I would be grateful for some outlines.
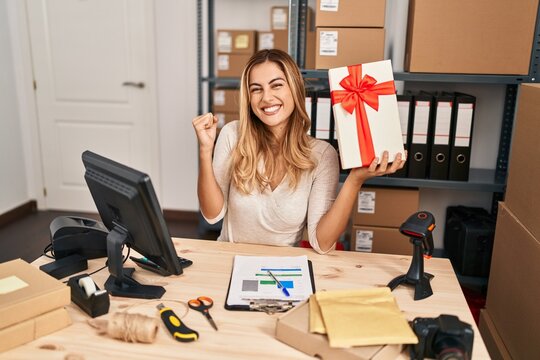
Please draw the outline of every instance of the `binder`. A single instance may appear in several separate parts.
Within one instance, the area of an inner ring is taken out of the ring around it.
[[[426,178],[428,169],[429,153],[429,147],[428,140],[431,135],[431,130],[430,115],[433,99],[434,98],[430,95],[420,93],[414,95],[414,114],[412,122],[412,134],[410,148],[409,152],[410,152],[408,168],[408,177],[413,178]]]
[[[468,181],[469,175],[472,133],[473,129],[475,105],[476,99],[474,96],[462,93],[455,93],[455,101],[452,121],[451,138],[449,173],[448,179],[458,181]]]
[[[330,96],[330,92],[327,90],[323,91],[318,91],[317,96],[316,119],[316,126],[315,137],[323,140],[330,141],[335,138],[335,134],[332,133],[331,125],[331,116],[332,110]]]
[[[433,135],[429,138],[430,152],[429,170],[428,175],[430,179],[439,180],[448,180],[450,149],[450,134],[452,119],[452,113],[454,98],[453,93],[434,93],[434,101],[431,113],[432,117]]]
[[[307,133],[315,138],[316,124],[317,98],[317,93],[315,90],[307,89],[306,93],[305,102],[306,111],[309,117],[311,122],[311,126],[309,132]]]
[[[397,95],[398,108],[400,119],[401,128],[404,148],[408,153],[408,157],[403,168],[388,176],[395,177],[407,177],[408,169],[408,165],[410,161],[411,157],[410,151],[410,147],[412,135],[412,122],[414,115],[414,97],[410,94],[406,94],[402,95]]]
[[[240,311],[262,311],[270,314],[278,312],[284,312],[292,308],[296,305],[303,301],[288,300],[280,299],[278,296],[270,298],[260,299],[255,299],[245,304],[240,304],[230,303],[230,296],[233,280],[235,263],[232,270],[224,306],[225,310]],[[313,268],[311,260],[307,259],[307,270],[309,274],[309,283],[311,286],[311,294],[316,293],[315,283],[313,273]],[[268,257],[252,257],[255,258],[259,258],[265,260],[260,263],[262,264],[269,264]]]

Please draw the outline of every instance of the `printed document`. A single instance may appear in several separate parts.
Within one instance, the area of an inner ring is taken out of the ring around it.
[[[227,305],[249,305],[250,300],[268,300],[291,301],[297,302],[307,299],[313,292],[311,278],[312,277],[308,263],[307,256],[287,257],[269,257],[236,255],[235,257],[227,301]],[[280,283],[287,289],[290,296],[286,296],[275,281],[268,272],[270,270]]]

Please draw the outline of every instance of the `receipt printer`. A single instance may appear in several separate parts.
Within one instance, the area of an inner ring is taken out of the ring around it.
[[[107,257],[107,240],[108,230],[102,223],[95,220],[81,217],[69,216],[61,216],[54,219],[50,225],[50,235],[53,254],[57,260],[73,254],[78,254],[90,259],[103,257]]]

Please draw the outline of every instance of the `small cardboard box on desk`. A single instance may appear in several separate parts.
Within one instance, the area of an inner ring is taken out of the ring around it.
[[[309,355],[323,359],[377,360],[386,360],[395,359],[404,348],[400,345],[367,346],[344,348],[331,348],[326,335],[311,333],[309,327],[309,302],[304,302],[294,308],[278,319],[276,327],[276,338],[290,346]]]
[[[393,160],[398,152],[405,156],[402,138],[397,99],[392,68],[390,60],[381,61],[338,68],[330,69],[329,74],[330,89],[342,168],[347,169],[369,166],[376,156],[381,160],[385,150],[389,152],[389,161]]]
[[[64,306],[68,305],[71,301],[70,288],[66,285],[20,259],[17,259],[0,264],[0,352],[10,349],[59,330],[71,324],[71,320]]]

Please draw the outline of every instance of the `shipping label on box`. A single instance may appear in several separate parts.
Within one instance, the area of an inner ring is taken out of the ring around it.
[[[350,249],[354,251],[391,254],[404,255],[411,255],[413,248],[410,243],[408,238],[403,236],[400,232],[398,228],[371,226],[352,226],[351,231],[351,245]]]
[[[259,32],[258,43],[258,50],[271,49],[275,48],[274,47],[274,34],[271,32]]]
[[[333,109],[342,168],[346,169],[369,166],[376,157],[381,161],[384,150],[389,152],[389,161],[393,160],[399,152],[404,159],[404,151],[398,107],[392,68],[390,60],[381,61],[345,67],[329,69],[329,79]]]
[[[375,212],[375,206],[376,192],[372,191],[360,191],[358,194],[358,201],[357,212],[360,213],[374,214]]]
[[[271,10],[271,29],[274,30],[287,30],[288,28],[288,7],[273,7]]]
[[[373,232],[374,231],[357,229],[355,232],[355,238],[356,238],[354,250],[356,251],[367,252],[372,252],[373,244]]]
[[[386,0],[317,0],[316,9],[316,27],[376,27],[381,28],[385,26]]]

